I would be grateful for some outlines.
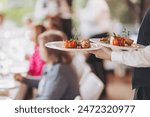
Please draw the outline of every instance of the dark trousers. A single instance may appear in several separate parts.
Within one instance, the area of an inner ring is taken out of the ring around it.
[[[150,87],[139,87],[141,88],[136,88],[135,91],[134,96],[134,100],[150,100]]]
[[[96,56],[92,54],[87,58],[87,63],[89,64],[91,68],[93,73],[95,73],[95,76],[96,74],[105,85],[106,83],[106,74],[103,64],[103,60],[98,58],[96,58]],[[107,37],[108,35],[107,31],[106,33],[103,33],[94,35],[91,37],[89,38],[98,38]],[[106,93],[106,91],[104,87],[103,95],[107,94]]]
[[[87,62],[90,66],[93,72],[101,79],[104,84],[106,84],[106,79],[105,74],[106,76],[105,72],[106,74],[103,64],[103,60],[98,58],[96,58],[96,56],[92,54],[88,57]],[[106,32],[105,33],[97,34],[90,37],[91,38],[97,38],[108,37],[109,34]]]
[[[70,19],[61,19],[62,29],[62,31],[66,34],[69,39],[73,38],[72,37],[72,20]]]

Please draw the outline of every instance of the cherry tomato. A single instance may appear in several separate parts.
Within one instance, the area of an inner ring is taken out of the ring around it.
[[[64,47],[67,48],[77,48],[77,42],[73,40],[74,41],[70,41],[66,40],[68,41],[64,41]]]
[[[65,48],[69,48],[70,44],[69,45],[69,41],[64,41],[64,46]]]
[[[77,46],[77,42],[75,41],[71,41],[70,44],[71,49],[72,48],[76,48]]]
[[[119,46],[117,45],[119,45],[119,41],[116,39],[113,40],[113,45]]]

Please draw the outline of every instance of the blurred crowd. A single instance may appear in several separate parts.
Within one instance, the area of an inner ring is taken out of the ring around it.
[[[5,20],[5,14],[0,13],[0,61],[9,60],[13,63],[13,61],[28,61],[29,63],[26,75],[22,75],[20,72],[14,73],[14,78],[22,84],[19,91],[18,95],[18,99],[83,99],[100,99],[102,92],[106,93],[105,92],[105,85],[106,81],[105,74],[105,70],[103,64],[103,60],[96,58],[94,55],[85,53],[69,53],[61,51],[46,48],[45,45],[48,42],[68,40],[76,37],[77,34],[78,39],[82,39],[97,38],[105,37],[111,32],[112,26],[110,20],[110,13],[109,8],[105,0],[88,0],[84,8],[73,11],[72,6],[72,0],[37,0],[35,7],[35,10],[33,14],[28,14],[23,17],[23,27],[18,27],[12,22]],[[77,26],[73,26],[72,18],[75,17],[79,22],[79,30],[77,30]],[[5,71],[0,74],[3,74],[9,72],[7,69],[12,66],[8,66]],[[6,66],[0,66],[2,69]]]

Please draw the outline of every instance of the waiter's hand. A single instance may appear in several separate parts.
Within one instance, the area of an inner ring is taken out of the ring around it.
[[[90,51],[88,52],[93,54],[98,58],[109,60],[111,60],[111,56],[112,50],[108,48],[104,47],[103,47],[98,50]]]

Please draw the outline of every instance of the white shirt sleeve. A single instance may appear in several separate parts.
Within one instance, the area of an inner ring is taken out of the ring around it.
[[[139,51],[127,51],[117,52],[113,51],[111,55],[111,60],[115,62],[117,62],[128,65],[128,66],[137,67],[150,67],[150,46],[147,46],[146,48],[138,50]]]

